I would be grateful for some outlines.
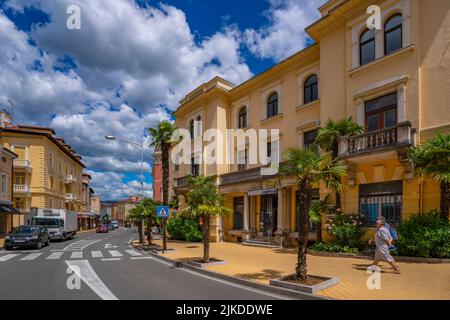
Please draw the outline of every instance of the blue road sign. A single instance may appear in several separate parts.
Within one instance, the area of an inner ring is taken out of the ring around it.
[[[168,218],[169,214],[169,207],[167,206],[158,206],[157,209],[157,216],[163,218]]]

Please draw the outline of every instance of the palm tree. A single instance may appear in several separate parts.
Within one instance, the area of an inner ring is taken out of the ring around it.
[[[317,242],[322,242],[322,214],[328,214],[332,212],[333,212],[334,206],[332,203],[331,196],[329,193],[324,199],[316,200],[311,203],[311,207],[309,213],[311,221],[317,224]]]
[[[210,258],[210,224],[211,218],[228,214],[229,210],[223,206],[223,197],[219,194],[213,177],[197,176],[192,176],[188,178],[188,184],[190,191],[186,194],[186,198],[187,207],[181,210],[180,214],[193,218],[200,219],[202,222],[203,244],[204,248],[203,253],[203,258],[204,262],[209,262]]]
[[[306,148],[292,147],[288,149],[286,157],[286,163],[281,169],[280,173],[284,176],[291,176],[296,178],[297,180],[300,195],[298,201],[299,204],[297,218],[298,242],[298,254],[296,270],[296,278],[304,283],[307,279],[307,270],[306,259],[310,218],[309,213],[311,209],[312,183],[325,183],[326,187],[333,190],[340,190],[341,186],[339,178],[344,175],[346,171],[346,167],[343,161],[334,160],[331,154],[326,152],[321,152],[315,144]]]
[[[331,152],[333,159],[336,159],[338,155],[338,141],[340,137],[358,135],[363,133],[365,129],[364,126],[361,126],[353,121],[351,117],[350,118],[337,121],[330,119],[328,121],[324,128],[320,128],[316,139],[316,143],[324,150],[328,152]],[[336,194],[336,208],[341,208],[341,196],[338,191]]]
[[[159,147],[161,150],[162,160],[163,182],[163,205],[168,207],[169,203],[169,155],[170,147],[173,142],[172,140],[172,136],[176,129],[176,127],[169,121],[162,121],[154,128],[149,128],[149,132],[152,137],[152,142],[150,146],[155,148]],[[163,246],[164,250],[167,250],[167,238],[165,229],[165,219],[163,219]]]
[[[150,199],[145,199],[136,206],[130,210],[129,218],[133,220],[140,221],[144,221],[147,227],[147,237],[148,245],[152,244],[151,232],[151,228],[157,221],[156,208],[157,204],[154,200]],[[141,233],[143,232],[142,228],[142,224],[140,222],[140,228],[139,232]]]
[[[444,135],[437,133],[435,137],[419,146],[411,149],[408,155],[414,167],[416,174],[420,176],[428,176],[440,183],[440,191],[441,195],[440,204],[440,213],[443,220],[447,222],[449,219],[450,191],[450,135]]]

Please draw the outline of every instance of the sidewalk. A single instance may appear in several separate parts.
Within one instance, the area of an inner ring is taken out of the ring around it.
[[[403,273],[400,275],[393,274],[387,264],[382,265],[381,290],[369,290],[366,285],[368,277],[366,270],[372,261],[363,259],[343,258],[335,258],[308,256],[308,270],[311,275],[336,276],[341,280],[338,285],[322,291],[317,295],[340,299],[355,299],[359,300],[382,299],[450,299],[450,264],[426,264],[398,263]],[[268,284],[270,279],[293,273],[295,268],[297,255],[295,249],[286,250],[280,249],[270,249],[254,247],[245,247],[239,244],[223,242],[225,243],[211,243],[210,253],[211,257],[228,261],[226,265],[210,266],[209,270]],[[194,258],[202,257],[203,247],[201,243],[190,243],[170,242],[168,247],[177,250],[164,256],[175,260],[187,260]],[[162,241],[153,241],[160,245]]]

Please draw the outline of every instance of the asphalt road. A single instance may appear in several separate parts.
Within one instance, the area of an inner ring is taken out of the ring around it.
[[[56,242],[41,250],[20,250],[8,251],[0,250],[0,299],[21,299],[34,300],[39,299],[90,300],[142,299],[149,300],[266,300],[283,299],[283,297],[209,277],[193,271],[173,267],[164,262],[132,248],[128,243],[137,236],[134,230],[120,229],[108,234],[87,233],[78,235],[76,239],[62,243]]]

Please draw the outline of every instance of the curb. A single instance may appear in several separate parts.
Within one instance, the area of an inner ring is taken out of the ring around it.
[[[393,256],[396,262],[416,263],[437,264],[445,264],[450,263],[450,259],[431,258],[413,257],[397,256]],[[308,250],[307,253],[313,256],[323,257],[338,258],[351,258],[360,259],[373,260],[373,256],[370,256],[358,254],[334,253],[330,252],[323,252]]]
[[[255,289],[280,295],[295,299],[306,300],[334,300],[326,297],[318,296],[289,289],[262,284],[248,280],[204,269],[203,269],[190,265],[186,262],[177,261],[157,254],[151,251],[145,251],[138,247],[134,247],[137,249],[147,253],[155,258],[162,260],[174,266],[174,267],[187,269],[216,278],[237,284],[249,287]]]

